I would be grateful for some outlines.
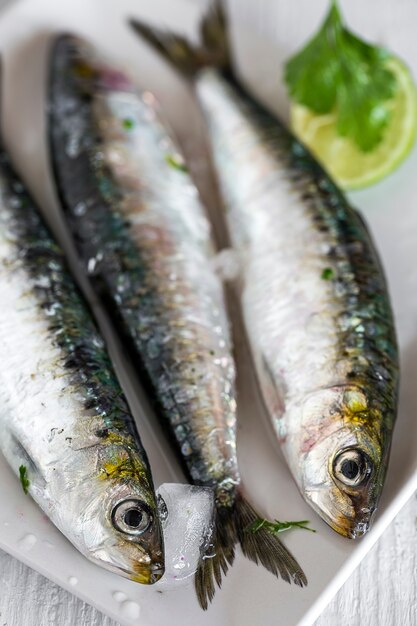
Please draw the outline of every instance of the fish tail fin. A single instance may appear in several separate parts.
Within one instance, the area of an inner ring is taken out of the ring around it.
[[[215,594],[215,582],[220,589],[222,582],[222,576],[226,574],[229,568],[233,564],[235,556],[235,546],[238,540],[234,518],[234,508],[225,508],[221,507],[216,510],[213,528],[212,538],[209,546],[207,546],[202,555],[195,577],[195,586],[198,599],[201,607],[206,611]]]
[[[132,17],[129,21],[131,27],[182,74],[191,79],[200,70],[205,67],[212,66],[223,68],[229,67],[230,56],[229,52],[227,19],[223,7],[223,0],[213,0],[208,12],[203,18],[200,25],[201,45],[193,46],[186,38],[168,31],[152,27]]]
[[[215,594],[215,582],[220,589],[222,582],[222,576],[226,574],[229,568],[233,564],[235,556],[235,544],[240,543],[243,554],[249,559],[257,564],[261,564],[271,573],[289,583],[293,583],[302,587],[307,585],[307,579],[299,564],[277,536],[272,534],[263,527],[253,533],[248,529],[260,518],[252,507],[239,492],[236,497],[236,502],[232,508],[219,508],[216,513],[212,538],[210,545],[202,555],[195,577],[195,586],[199,602],[203,610],[207,609]]]
[[[307,579],[302,569],[296,560],[278,537],[264,528],[260,528],[254,532],[249,529],[260,517],[249,503],[242,495],[238,494],[236,505],[235,521],[238,539],[243,553],[246,557],[257,564],[261,564],[271,573],[289,583],[293,583],[302,587],[307,585]]]

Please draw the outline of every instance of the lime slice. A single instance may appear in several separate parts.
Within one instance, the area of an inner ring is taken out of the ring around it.
[[[362,152],[350,139],[339,136],[336,130],[336,114],[318,115],[301,105],[293,103],[291,107],[291,124],[295,133],[311,150],[337,183],[344,189],[359,189],[374,183],[391,173],[404,159],[412,148],[415,139],[417,127],[417,93],[412,77],[407,67],[398,58],[392,57],[387,62],[387,66],[395,74],[397,81],[397,90],[395,96],[389,103],[391,110],[390,121],[384,132],[384,137],[380,144],[371,152]]]

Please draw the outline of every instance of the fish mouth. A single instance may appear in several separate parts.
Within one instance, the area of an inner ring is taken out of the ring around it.
[[[113,557],[106,550],[100,549],[88,555],[89,560],[118,575],[138,583],[145,585],[151,585],[157,582],[163,575],[165,571],[164,564],[157,560],[144,563],[134,559],[129,561],[121,562]]]
[[[339,517],[337,521],[329,519],[324,519],[330,527],[341,535],[354,540],[363,537],[369,530],[371,526],[371,522],[370,518],[360,521],[356,520],[350,523],[348,520]]]
[[[370,530],[372,523],[372,519],[375,511],[370,512],[365,514],[362,512],[354,517],[350,517],[344,516],[339,513],[337,515],[333,516],[318,504],[311,493],[306,493],[306,499],[308,503],[323,520],[335,531],[339,534],[347,538],[355,540],[364,536]]]
[[[151,565],[147,567],[138,567],[137,562],[133,567],[134,573],[130,572],[128,577],[133,581],[142,584],[150,585],[154,584],[160,580],[164,574],[165,568],[162,564],[158,563]]]

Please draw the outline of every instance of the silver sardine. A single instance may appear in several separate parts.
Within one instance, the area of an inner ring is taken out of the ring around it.
[[[385,277],[376,249],[363,220],[304,146],[300,144],[278,119],[250,96],[233,74],[228,46],[225,16],[216,2],[201,26],[203,45],[196,49],[181,37],[159,31],[133,21],[132,26],[179,70],[191,79],[206,119],[209,138],[225,206],[230,237],[241,261],[241,302],[258,377],[277,437],[302,495],[330,526],[343,535],[355,538],[367,533],[378,504],[386,473],[397,404],[399,369],[395,329]]]
[[[125,398],[113,371],[102,339],[79,292],[68,272],[62,253],[45,226],[35,205],[11,167],[7,154],[0,147],[0,356],[0,449],[16,474],[20,476],[23,487],[64,535],[92,562],[142,584],[155,583],[164,573],[164,546],[149,463]]]

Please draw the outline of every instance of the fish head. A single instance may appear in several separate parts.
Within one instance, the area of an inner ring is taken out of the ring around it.
[[[164,572],[164,544],[157,504],[153,490],[145,481],[122,479],[115,478],[97,482],[97,489],[83,510],[77,523],[81,528],[77,543],[82,543],[82,552],[92,561],[104,568],[142,584],[153,584],[161,578]]]
[[[375,399],[361,387],[353,385],[347,385],[324,390],[308,398],[303,408],[303,418],[305,435],[301,444],[301,488],[307,500],[320,516],[337,532],[349,538],[357,538],[364,535],[369,529],[378,504],[384,481],[388,461],[390,442],[390,433],[386,427],[387,421]]]

